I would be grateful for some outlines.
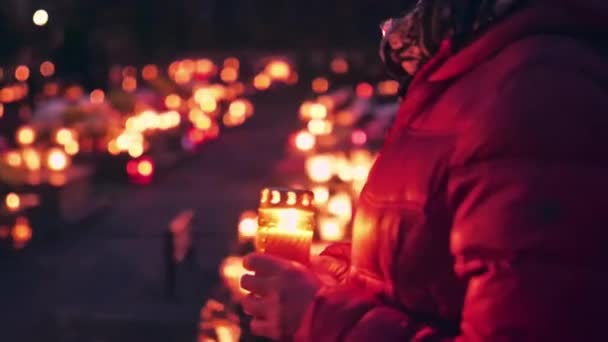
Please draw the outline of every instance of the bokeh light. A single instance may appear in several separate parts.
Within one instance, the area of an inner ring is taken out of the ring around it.
[[[49,15],[47,11],[43,9],[39,9],[34,12],[32,19],[34,24],[38,26],[43,26],[47,24],[49,20]]]

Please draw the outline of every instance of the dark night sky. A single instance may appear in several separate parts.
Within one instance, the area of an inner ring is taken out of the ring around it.
[[[228,49],[250,48],[273,49],[291,48],[374,47],[379,37],[378,25],[382,18],[399,14],[406,6],[409,0],[310,0],[304,1],[282,0],[88,0],[84,1],[68,0],[4,0],[9,2],[0,5],[0,38],[7,43],[2,47],[1,54],[5,58],[26,45],[34,46],[35,50],[54,50],[65,45],[84,45],[90,49],[115,49],[124,52],[124,45],[128,46],[132,53],[152,56],[213,48]],[[33,13],[35,9],[40,7],[48,9],[51,17],[48,27],[36,29],[31,23],[31,15],[23,19],[21,24],[15,24],[13,9],[11,2],[27,1],[25,12]]]

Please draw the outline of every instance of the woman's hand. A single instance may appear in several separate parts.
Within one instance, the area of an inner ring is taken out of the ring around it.
[[[256,275],[244,275],[241,280],[241,287],[251,292],[242,302],[244,310],[253,317],[251,324],[251,330],[253,334],[277,340],[293,336],[300,325],[306,311],[313,301],[317,292],[322,286],[320,279],[310,270],[302,264],[286,260],[269,255],[254,253],[244,258],[244,267]]]

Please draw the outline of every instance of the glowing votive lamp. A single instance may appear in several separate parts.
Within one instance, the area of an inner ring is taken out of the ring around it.
[[[314,194],[310,191],[275,188],[267,188],[262,191],[260,205],[258,213],[258,231],[256,239],[256,247],[259,252],[266,253],[305,264],[309,263],[311,246],[315,227]]]

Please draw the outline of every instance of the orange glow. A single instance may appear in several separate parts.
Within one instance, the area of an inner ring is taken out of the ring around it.
[[[225,114],[227,115],[224,115],[222,120],[225,126],[228,127],[233,127],[241,125],[245,122],[246,118],[243,116],[234,116],[229,113]]]
[[[194,73],[196,68],[196,62],[193,60],[189,59],[185,59],[180,63],[180,67],[189,73]]]
[[[182,68],[179,68],[181,69],[178,69],[174,76],[175,80],[176,83],[181,84],[186,84],[188,83],[192,80],[193,74]]]
[[[181,115],[176,111],[170,111],[160,115],[160,128],[163,129],[169,129],[174,128],[180,125],[181,121]]]
[[[238,58],[234,57],[228,57],[230,58],[226,58],[224,62],[224,67],[226,68],[230,68],[239,69],[240,67],[240,62]]]
[[[84,89],[80,86],[75,85],[67,88],[65,92],[65,96],[68,100],[75,101],[79,100],[84,94]]]
[[[320,104],[312,104],[310,107],[310,118],[313,119],[323,119],[327,118],[327,109],[324,105]]]
[[[247,100],[243,99],[239,99],[232,102],[229,107],[229,111],[230,115],[237,117],[248,117],[252,115],[253,113],[253,107],[252,103]]]
[[[4,115],[4,106],[1,102],[0,104],[0,117],[1,119]]]
[[[142,143],[135,143],[130,146],[129,147],[127,153],[133,158],[137,158],[143,155],[144,150],[143,145]]]
[[[67,154],[71,156],[77,155],[80,150],[80,147],[78,142],[76,141],[70,141],[64,145],[64,149]]]
[[[40,72],[42,76],[46,77],[50,77],[54,75],[55,71],[55,66],[52,62],[48,61],[44,61],[40,66]]]
[[[331,242],[337,242],[342,240],[345,238],[346,232],[345,227],[341,223],[339,219],[332,217],[328,217],[319,219],[319,236],[322,241]]]
[[[333,110],[335,107],[335,103],[333,99],[330,96],[326,95],[322,95],[324,96],[320,96],[317,100],[318,103],[322,105],[329,111]]]
[[[165,104],[168,109],[177,109],[181,106],[182,102],[182,101],[181,97],[175,94],[171,94],[167,96],[165,100]]]
[[[201,108],[204,112],[209,113],[213,112],[217,110],[217,102],[214,98],[210,97],[202,100],[199,104]]]
[[[105,95],[104,91],[100,89],[96,89],[91,92],[89,98],[90,98],[90,102],[94,104],[102,104],[105,100]]]
[[[238,95],[242,94],[245,90],[245,85],[242,83],[239,82],[232,85],[231,88],[235,91],[236,95]]]
[[[8,103],[15,101],[15,95],[14,91],[12,87],[5,87],[7,88],[3,88],[0,95],[0,101]]]
[[[61,128],[56,132],[55,136],[55,140],[58,144],[62,145],[66,145],[70,142],[75,140],[75,131],[67,128]]]
[[[313,156],[307,159],[306,164],[306,169],[308,177],[314,182],[322,183],[330,180],[333,176],[332,161],[332,157],[327,155],[316,155],[318,156]]]
[[[25,163],[26,168],[31,171],[36,171],[40,169],[41,167],[41,160],[40,153],[34,149],[32,148],[27,148],[22,151],[23,155],[23,159]]]
[[[20,196],[14,193],[8,193],[5,199],[5,202],[6,208],[10,210],[11,211],[16,211],[20,208],[21,204],[21,201]]]
[[[314,201],[317,206],[321,206],[326,204],[328,202],[330,194],[329,190],[327,186],[324,186],[320,185],[322,186],[317,186],[312,189],[312,190],[314,194]]]
[[[265,253],[300,262],[305,264],[309,262],[310,256],[310,249],[312,242],[313,235],[314,213],[307,211],[292,208],[286,209],[275,209],[259,208],[259,217],[260,226],[256,238],[256,248],[258,252]],[[262,223],[265,222],[272,223],[268,225]]]
[[[15,71],[15,79],[21,82],[24,82],[28,80],[30,76],[30,70],[27,66],[23,65],[21,65],[17,67]]]
[[[214,90],[210,88],[202,88],[195,91],[194,96],[195,101],[198,103],[203,111],[208,113],[213,112],[217,109],[218,104],[217,103],[217,96],[224,94],[219,94],[219,90]]]
[[[139,132],[133,132],[125,131],[118,136],[116,140],[116,146],[117,146],[119,150],[124,151],[128,150],[131,145],[135,143],[143,143],[143,138],[142,134],[138,131]]]
[[[337,158],[334,164],[334,171],[337,175],[340,180],[344,182],[349,182],[353,180],[353,169],[348,161],[344,158]]]
[[[337,74],[344,74],[348,72],[349,70],[349,65],[345,58],[337,57],[339,58],[334,58],[331,63],[331,71]]]
[[[18,151],[10,151],[6,153],[5,159],[7,164],[12,167],[20,167],[22,164],[22,158]]]
[[[338,125],[345,126],[350,126],[354,124],[355,122],[355,118],[352,112],[348,111],[349,110],[345,110],[337,113],[335,117],[335,120]]]
[[[204,130],[210,129],[212,125],[212,121],[210,117],[206,115],[202,114],[202,115],[196,117],[193,122],[194,126],[199,129]]]
[[[144,66],[142,70],[142,77],[144,80],[149,81],[157,79],[159,75],[159,70],[157,66],[152,64],[151,64]]]
[[[123,90],[127,92],[132,92],[136,90],[137,88],[137,80],[133,77],[126,77],[123,79],[122,86]]]
[[[196,62],[196,72],[200,74],[210,74],[214,72],[215,68],[215,64],[211,60],[207,59],[201,59]]]
[[[398,82],[394,80],[385,80],[387,81],[380,82],[377,87],[378,91],[379,94],[385,96],[393,96],[397,95],[399,90],[400,86]]]
[[[327,209],[329,213],[338,217],[341,221],[346,222],[350,221],[352,217],[352,201],[350,195],[347,193],[343,192],[335,195],[330,198],[328,202]]]
[[[258,74],[254,79],[253,84],[256,89],[261,91],[266,90],[271,86],[272,82],[272,80],[268,75],[264,74]]]
[[[137,168],[137,172],[141,175],[145,177],[148,177],[152,175],[154,171],[154,167],[152,163],[151,162],[147,160],[143,160],[138,163]]]
[[[107,151],[112,155],[118,155],[122,151],[119,147],[116,140],[112,140],[108,142]]]
[[[12,234],[13,241],[18,244],[24,244],[28,242],[32,239],[33,233],[28,221],[27,218],[19,217],[16,222],[15,226],[13,227]]]
[[[19,128],[16,134],[16,139],[18,144],[23,145],[30,145],[34,143],[37,137],[36,131],[31,127],[29,126],[21,126],[23,127]]]
[[[195,108],[194,108],[189,111],[188,118],[192,123],[196,122],[198,119],[205,115],[202,111],[202,110]]]
[[[255,238],[258,228],[258,222],[257,213],[254,211],[247,211],[242,214],[240,218],[238,227],[239,235],[239,239],[244,240],[251,239]]]
[[[357,96],[364,99],[368,99],[372,97],[374,94],[374,89],[372,85],[368,83],[359,83],[356,88],[356,92]]]
[[[214,84],[209,87],[209,90],[213,97],[217,100],[225,99],[227,94],[226,88],[224,85],[220,84]]]
[[[249,273],[243,266],[243,261],[242,257],[234,257],[232,256],[225,259],[222,263],[220,267],[223,281],[230,291],[233,296],[239,298],[249,293],[247,291],[240,287],[240,283],[242,276]],[[222,337],[228,337],[221,341],[237,341],[238,338],[224,336]]]
[[[319,94],[327,92],[329,89],[329,82],[326,78],[320,77],[315,79],[312,82],[312,89],[315,93]]]
[[[322,119],[314,119],[310,121],[309,120],[308,126],[307,126],[310,133],[314,135],[324,135],[331,134],[333,131],[333,123],[330,121]]]
[[[238,70],[234,68],[230,67],[227,67],[221,70],[220,76],[221,80],[227,83],[235,82],[238,79],[239,75]]]
[[[44,85],[44,89],[43,91],[46,97],[56,97],[59,92],[59,88],[57,83],[51,82],[53,83],[48,83]]]
[[[272,78],[278,80],[282,80],[284,81],[288,79],[291,72],[291,67],[287,62],[280,60],[276,60],[269,63],[266,68],[266,73]]]
[[[47,157],[47,166],[50,170],[55,171],[62,171],[66,169],[69,163],[69,160],[67,156],[64,151],[56,148],[54,148],[49,150]]]
[[[178,61],[175,61],[170,64],[168,68],[168,75],[172,77],[176,74],[178,69],[179,69],[179,65],[180,65]]]
[[[315,136],[305,131],[301,131],[296,135],[295,142],[296,147],[301,151],[309,151],[313,149],[315,145],[316,141],[316,140]]]
[[[191,142],[198,143],[200,143],[204,140],[205,136],[204,131],[197,129],[193,129],[188,132],[188,138],[189,138]]]
[[[300,118],[303,120],[307,120],[311,119],[311,113],[310,115],[311,109],[311,108],[314,103],[309,101],[306,101],[302,103],[299,110]]]

